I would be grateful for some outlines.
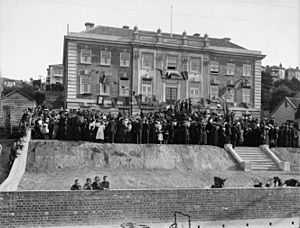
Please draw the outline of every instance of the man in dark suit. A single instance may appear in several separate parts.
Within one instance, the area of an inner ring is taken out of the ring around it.
[[[115,141],[115,135],[117,132],[117,124],[115,120],[114,121],[114,117],[111,117],[111,118],[108,124],[107,128],[109,139],[109,143],[114,143]]]

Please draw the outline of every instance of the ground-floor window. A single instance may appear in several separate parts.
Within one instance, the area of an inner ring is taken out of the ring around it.
[[[198,82],[190,82],[190,96],[191,98],[195,98],[199,97],[200,93],[200,88],[199,90],[200,83]]]
[[[168,104],[171,104],[176,102],[178,93],[178,89],[174,87],[166,87],[165,90],[165,99]]]
[[[210,85],[210,99],[216,98],[219,97],[219,86],[217,85]]]
[[[250,89],[246,88],[243,88],[242,91],[242,99],[243,103],[245,103],[249,104],[250,102]]]
[[[142,80],[142,102],[145,102],[147,99],[152,98],[152,79],[148,79],[144,78]]]

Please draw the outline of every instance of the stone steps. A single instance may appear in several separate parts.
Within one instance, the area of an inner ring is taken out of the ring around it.
[[[234,148],[236,152],[240,157],[243,161],[247,161],[250,162],[251,166],[251,170],[258,170],[275,171],[280,170],[277,164],[265,153],[259,148],[255,147],[238,147]]]

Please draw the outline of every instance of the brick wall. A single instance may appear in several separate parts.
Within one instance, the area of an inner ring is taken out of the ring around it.
[[[0,192],[0,227],[12,226],[24,226],[28,225],[33,226],[52,225],[93,224],[119,224],[123,222],[164,223],[172,223],[174,220],[173,215],[174,211],[180,211],[190,214],[193,221],[224,220],[271,218],[288,218],[300,216],[300,188],[278,188],[262,189],[246,188],[244,189],[173,189],[151,190],[121,190],[99,191],[31,191],[9,192]]]

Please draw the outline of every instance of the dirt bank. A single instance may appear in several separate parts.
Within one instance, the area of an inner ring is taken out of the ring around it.
[[[225,150],[217,147],[192,145],[191,146],[179,145],[161,145],[151,144],[147,145],[127,144],[104,144],[84,142],[48,141],[32,140],[29,145],[27,165],[27,171],[36,172],[49,172],[69,168],[79,168],[84,167],[115,170],[149,170],[158,169],[169,170],[192,171],[211,169],[220,169],[225,170],[232,169],[236,169],[236,164],[229,156]]]
[[[250,178],[257,178],[264,183],[270,178],[277,176],[283,179],[295,178],[300,180],[300,172],[290,172],[258,171],[245,172],[237,169],[236,164],[227,152],[221,148],[208,146],[162,145],[111,144],[102,144],[82,142],[47,141],[38,140],[30,142],[28,153],[27,170],[22,179],[18,189],[21,190],[68,190],[73,183],[75,178],[79,180],[82,185],[87,177],[93,178],[96,176],[108,176],[112,188],[117,189],[171,188],[196,187],[209,188],[213,183],[213,176],[219,176],[227,179],[225,187],[249,187],[253,186],[253,182]]]

